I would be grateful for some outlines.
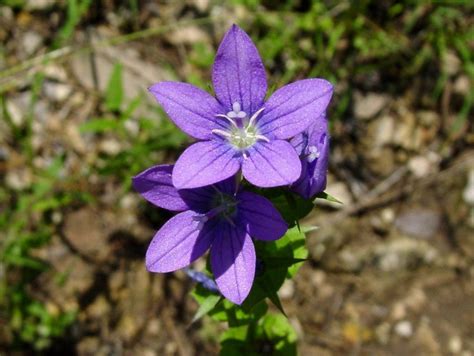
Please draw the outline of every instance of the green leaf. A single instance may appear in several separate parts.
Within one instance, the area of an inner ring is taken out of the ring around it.
[[[218,303],[222,300],[222,297],[216,294],[212,294],[214,295],[209,295],[200,305],[199,309],[198,310],[194,316],[191,322],[192,323],[196,322],[198,320],[215,308]]]
[[[122,71],[122,66],[120,63],[116,63],[114,67],[107,86],[105,96],[105,104],[107,109],[111,111],[119,111],[122,103],[123,97]]]
[[[79,129],[81,133],[91,132],[92,133],[100,133],[117,130],[121,125],[115,120],[111,118],[94,118],[80,125]]]
[[[328,201],[337,203],[342,204],[344,204],[341,201],[329,194],[325,192],[322,192],[315,196],[316,199],[323,199]]]
[[[292,193],[281,189],[271,189],[262,192],[274,205],[279,211],[284,219],[288,223],[290,227],[296,226],[299,220],[307,216],[311,212],[314,207],[314,203],[310,200],[304,199],[298,195]]]

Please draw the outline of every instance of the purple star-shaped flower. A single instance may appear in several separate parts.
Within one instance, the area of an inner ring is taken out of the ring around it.
[[[290,188],[306,199],[311,198],[318,193],[323,192],[326,187],[326,183],[329,155],[329,145],[330,139],[328,131],[328,125],[326,115],[322,114],[307,130],[291,139],[291,143],[301,158],[302,169],[300,178]]]
[[[237,189],[234,177],[228,179],[210,186],[180,191],[173,187],[171,176],[173,165],[159,165],[151,168],[133,177],[133,186],[146,200],[161,208],[180,212],[163,225],[151,241],[146,254],[146,266],[149,271],[162,273],[174,271],[186,267],[211,248],[211,266],[219,290],[228,300],[240,305],[249,294],[254,280],[256,264],[256,255],[252,238],[269,241],[276,240],[283,236],[287,230],[287,225],[279,213],[267,199],[255,194]]]
[[[176,125],[189,135],[201,141],[194,144],[185,150],[176,163],[172,176],[174,186],[179,189],[200,187],[218,182],[234,175],[241,169],[244,177],[251,183],[260,187],[271,187],[291,184],[300,177],[301,164],[295,150],[286,140],[304,131],[310,124],[312,119],[320,115],[325,111],[332,96],[333,86],[324,79],[307,79],[294,82],[279,89],[265,102],[267,87],[265,70],[257,49],[247,34],[234,24],[226,34],[218,49],[213,68],[212,78],[216,99],[204,91],[189,84],[174,82],[162,82],[154,85],[149,89]]]

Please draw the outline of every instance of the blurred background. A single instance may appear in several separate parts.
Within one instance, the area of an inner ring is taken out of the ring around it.
[[[218,353],[218,336],[224,326],[205,318],[196,324],[189,324],[198,306],[188,294],[194,283],[183,274],[152,275],[144,269],[144,254],[152,235],[171,215],[150,205],[131,190],[131,177],[152,165],[173,162],[191,140],[173,126],[145,89],[162,80],[188,81],[210,91],[210,71],[217,45],[230,25],[236,23],[249,33],[263,56],[271,91],[289,82],[308,77],[323,77],[335,84],[335,95],[329,111],[332,140],[328,192],[342,201],[342,205],[321,202],[306,222],[321,227],[307,238],[310,257],[293,281],[286,281],[279,295],[297,335],[300,355],[474,355],[474,138],[472,117],[474,100],[474,4],[469,1],[329,1],[189,0],[185,1],[107,0],[1,0],[0,11],[0,353],[106,355],[193,355]]]

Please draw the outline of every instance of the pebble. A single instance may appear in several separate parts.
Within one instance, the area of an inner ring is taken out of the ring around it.
[[[5,180],[6,186],[14,190],[22,190],[30,186],[32,183],[33,178],[30,170],[26,169],[18,169],[14,170],[10,170],[6,175]]]
[[[42,36],[36,32],[32,31],[26,31],[23,36],[21,47],[28,56],[32,55],[33,54],[39,49],[42,44]]]
[[[100,150],[105,153],[110,155],[114,155],[118,154],[121,150],[121,146],[119,142],[117,140],[113,139],[109,138],[111,139],[106,139],[101,142],[99,146]]]
[[[465,188],[463,192],[463,198],[466,203],[471,206],[474,206],[474,168],[469,171],[468,176],[468,180]]]
[[[434,236],[438,230],[441,222],[441,217],[439,213],[435,211],[421,208],[415,208],[403,213],[396,218],[395,223],[396,228],[403,233],[416,238],[424,239],[428,239]]]
[[[454,83],[453,87],[453,91],[458,94],[461,95],[468,95],[470,90],[471,90],[471,84],[469,79],[467,75],[463,75],[458,77]]]
[[[411,322],[406,320],[402,320],[404,321],[401,321],[396,324],[394,329],[397,334],[402,337],[407,338],[411,337],[413,334],[413,328]]]
[[[21,109],[17,103],[9,99],[6,103],[6,109],[13,124],[18,127],[22,126],[24,122],[24,118],[22,109]]]
[[[457,354],[461,352],[462,350],[462,341],[460,337],[458,336],[454,336],[450,338],[448,345],[449,351],[454,354]]]
[[[45,96],[52,100],[53,101],[58,102],[62,102],[69,97],[72,92],[72,87],[68,84],[52,82],[49,81],[44,83],[43,89]]]
[[[278,293],[281,299],[290,299],[294,296],[295,288],[293,280],[287,279],[282,286],[279,291],[279,293]]]
[[[25,9],[28,10],[44,10],[54,5],[55,1],[56,0],[28,0],[25,5]]]
[[[356,118],[361,119],[369,119],[373,117],[379,113],[382,109],[386,107],[389,101],[389,96],[384,94],[374,93],[369,93],[364,96],[359,92],[354,93],[354,114]]]
[[[44,67],[43,71],[44,75],[49,79],[53,79],[53,80],[61,82],[65,82],[68,80],[68,76],[65,69],[64,68],[54,64],[50,64]]]
[[[409,169],[415,177],[420,178],[428,175],[432,171],[432,167],[431,163],[426,157],[422,156],[415,156],[410,159],[408,163],[408,167]]]
[[[460,69],[461,65],[461,62],[457,55],[452,51],[446,51],[442,57],[442,70],[449,75],[454,75],[458,73]]]
[[[381,147],[388,144],[392,142],[395,125],[395,121],[393,117],[388,115],[385,115],[375,121],[376,128],[375,126],[374,142],[376,147]]]

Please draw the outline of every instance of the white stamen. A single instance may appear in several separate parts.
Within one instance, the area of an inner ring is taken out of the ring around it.
[[[243,151],[242,154],[245,160],[246,159],[248,158],[248,155],[246,151]]]
[[[252,116],[249,121],[249,125],[252,126],[254,125],[254,122],[258,116],[264,109],[263,106],[262,108],[255,112]]]
[[[308,149],[309,155],[308,153],[307,160],[310,163],[319,158],[320,154],[316,146],[309,146]]]
[[[247,116],[246,112],[242,111],[241,110],[241,106],[239,102],[234,102],[232,106],[232,108],[233,110],[228,112],[227,115],[228,117],[233,118],[244,118]]]
[[[220,117],[225,119],[229,121],[234,127],[238,128],[237,124],[235,122],[229,115],[217,114],[216,117]],[[229,114],[233,113],[234,112],[230,112]]]
[[[262,140],[268,143],[271,141],[266,137],[262,135],[257,134],[256,136],[255,134],[255,138],[258,140]]]
[[[218,129],[215,129],[211,130],[212,133],[218,135],[228,138],[230,138],[233,136],[230,133],[223,130]]]

